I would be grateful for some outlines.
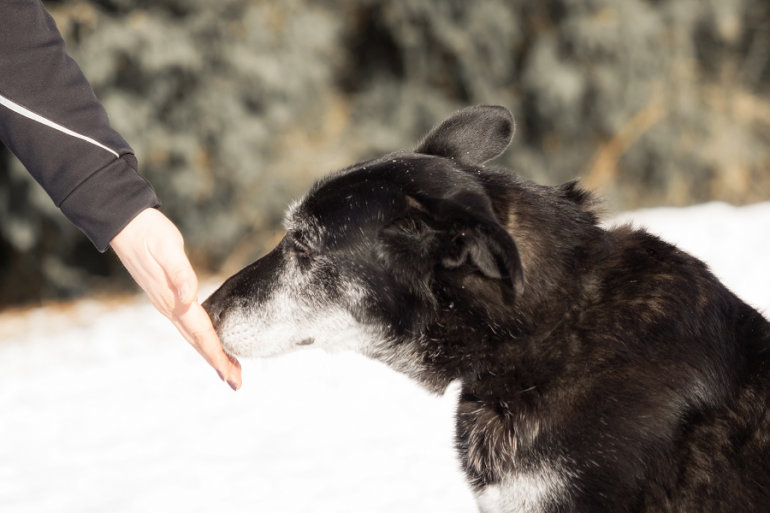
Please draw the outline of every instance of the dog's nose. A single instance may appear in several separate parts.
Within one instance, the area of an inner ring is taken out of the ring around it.
[[[218,302],[215,293],[204,301],[201,306],[202,306],[209,316],[212,322],[214,329],[217,331],[223,320],[225,312],[220,300]]]

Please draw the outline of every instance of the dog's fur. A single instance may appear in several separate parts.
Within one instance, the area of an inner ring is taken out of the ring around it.
[[[600,228],[596,200],[574,182],[554,187],[539,186],[503,169],[482,167],[509,145],[515,124],[505,108],[484,106],[460,111],[433,130],[416,149],[357,164],[319,181],[286,215],[286,238],[269,254],[232,277],[204,303],[228,353],[238,356],[270,356],[313,344],[331,350],[350,348],[387,363],[439,394],[455,379],[462,386],[457,415],[457,447],[464,470],[482,512],[753,512],[770,510],[770,323],[724,287],[702,262],[645,231],[628,227]]]

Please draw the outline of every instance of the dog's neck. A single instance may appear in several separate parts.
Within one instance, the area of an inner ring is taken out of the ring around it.
[[[408,352],[410,361],[420,361],[420,372],[413,372],[395,367],[411,376],[433,391],[440,393],[453,381],[460,380],[479,394],[493,394],[497,384],[507,391],[546,388],[548,383],[540,383],[529,377],[528,370],[551,364],[554,357],[544,350],[541,341],[558,334],[559,326],[579,312],[596,279],[594,271],[608,255],[607,233],[600,227],[589,196],[577,201],[570,197],[574,190],[561,187],[547,188],[551,194],[549,201],[543,201],[542,187],[522,180],[490,192],[498,217],[515,240],[524,270],[525,284],[523,294],[515,298],[495,280],[473,272],[461,277],[449,286],[439,282],[435,287],[435,310],[430,321],[412,335],[410,342],[400,345],[400,350]]]

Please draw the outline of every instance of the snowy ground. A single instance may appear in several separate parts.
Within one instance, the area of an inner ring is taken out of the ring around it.
[[[0,511],[7,513],[84,512],[456,512],[475,513],[475,504],[459,473],[452,446],[454,390],[438,399],[381,365],[352,354],[330,356],[310,350],[285,357],[244,363],[244,387],[236,394],[222,383],[164,319],[141,299],[110,304],[89,301],[0,316]],[[714,203],[685,209],[656,209],[621,215],[623,221],[631,219],[707,261],[729,287],[754,306],[767,311],[770,306],[770,202],[741,208]]]

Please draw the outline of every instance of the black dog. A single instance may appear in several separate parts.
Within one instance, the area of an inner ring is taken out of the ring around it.
[[[457,450],[482,512],[770,512],[770,323],[724,287],[702,262],[648,233],[625,226],[606,230],[599,226],[595,198],[572,182],[556,187],[539,186],[503,169],[485,168],[481,164],[505,151],[513,134],[513,119],[505,108],[484,106],[460,111],[432,131],[416,149],[357,164],[321,180],[287,214],[285,239],[269,254],[232,277],[204,303],[228,353],[238,356],[269,356],[313,344],[332,350],[350,348],[385,362],[440,394],[455,379],[463,385],[457,415]]]

